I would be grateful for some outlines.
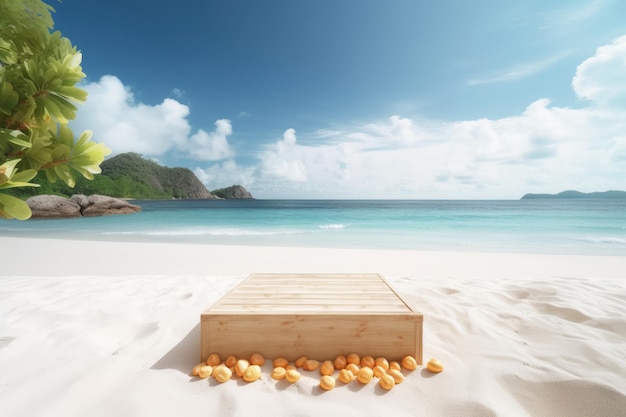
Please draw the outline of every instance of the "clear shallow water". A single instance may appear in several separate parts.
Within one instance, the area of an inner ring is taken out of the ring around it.
[[[201,200],[135,201],[144,208],[141,214],[57,220],[31,220],[24,222],[0,220],[0,236],[63,238],[95,240],[205,243],[214,244],[399,249],[505,251],[543,253],[626,255],[626,200],[592,200],[437,201],[427,200],[408,201],[352,200]]]

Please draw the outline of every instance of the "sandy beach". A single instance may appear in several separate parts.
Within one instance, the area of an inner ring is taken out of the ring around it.
[[[589,256],[492,253],[324,249],[98,242],[46,239],[0,238],[3,260],[0,275],[0,416],[338,416],[620,416],[626,409],[626,256]],[[272,366],[265,364],[261,380],[249,384],[235,378],[221,385],[213,379],[203,380],[190,376],[191,369],[198,361],[200,338],[199,315],[249,274],[259,272],[375,272],[383,274],[399,293],[424,315],[424,358],[438,357],[446,368],[437,375],[422,369],[405,373],[405,381],[387,393],[373,383],[363,386],[355,382],[327,392],[319,390],[319,373],[306,371],[296,384],[280,384],[268,377]]]

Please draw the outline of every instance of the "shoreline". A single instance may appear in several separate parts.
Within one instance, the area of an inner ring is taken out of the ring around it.
[[[81,275],[245,275],[258,272],[374,272],[386,275],[419,275],[431,277],[468,277],[491,278],[549,277],[553,276],[626,278],[626,256],[610,255],[575,255],[492,252],[359,249],[219,245],[187,243],[149,243],[33,238],[0,237],[0,247],[10,254],[12,261],[3,265],[2,275],[36,276]],[[67,267],[74,263],[90,266],[87,270]]]

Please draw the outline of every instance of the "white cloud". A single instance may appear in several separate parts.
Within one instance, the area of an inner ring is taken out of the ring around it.
[[[271,185],[282,178],[280,189],[286,196],[365,198],[518,198],[526,192],[554,192],[575,188],[585,191],[623,188],[623,174],[626,170],[626,111],[622,105],[626,99],[626,36],[598,50],[596,54],[579,66],[573,84],[576,94],[591,100],[585,108],[554,107],[548,99],[539,99],[533,102],[520,114],[498,119],[485,119],[450,122],[421,122],[395,115],[382,122],[317,131],[318,142],[309,139],[306,146],[298,144],[293,129],[287,130],[282,139],[265,149],[260,156],[258,177],[255,186],[259,194],[277,192]]]
[[[193,134],[187,118],[190,113],[189,107],[171,98],[166,98],[158,105],[148,105],[137,101],[132,91],[115,76],[108,75],[103,77],[97,82],[89,83],[83,87],[88,91],[88,100],[79,110],[77,118],[71,125],[78,130],[92,129],[94,133],[94,139],[105,144],[112,149],[114,154],[129,152],[136,152],[149,157],[158,157],[170,152],[179,152],[186,156],[192,156],[196,159],[213,161],[232,157],[234,153],[227,141],[227,136],[233,132],[228,120],[217,120],[215,133],[201,130]]]
[[[626,36],[621,36],[608,45],[598,48],[594,56],[589,58],[579,65],[572,82],[573,88],[578,97],[589,100],[601,105],[618,105],[622,108],[626,108]]]
[[[210,133],[203,130],[200,130],[190,138],[190,156],[196,160],[212,161],[221,160],[233,157],[234,153],[229,144],[227,138],[232,132],[232,127],[229,119],[220,119],[215,122],[216,130]]]
[[[228,159],[221,163],[217,163],[207,168],[195,167],[194,172],[201,182],[205,184],[209,190],[213,190],[230,186],[236,184],[241,185],[250,190],[256,181],[255,173],[256,167],[246,167],[238,165],[234,159]]]
[[[296,144],[295,130],[290,128],[285,131],[283,135],[283,139],[268,147],[260,156],[260,168],[262,175],[279,180],[284,180],[292,182],[303,182],[307,180],[308,174],[304,163],[301,158],[311,153],[306,148]]]

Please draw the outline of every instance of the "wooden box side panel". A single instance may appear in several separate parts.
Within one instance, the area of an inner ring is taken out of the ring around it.
[[[309,315],[287,314],[273,315],[203,314],[201,325],[201,359],[205,359],[211,352],[217,352],[223,357],[231,355],[245,357],[257,351],[268,358],[285,357],[291,361],[302,355],[321,360],[334,358],[337,354],[347,354],[353,352],[398,359],[405,355],[414,355],[421,363],[422,327],[422,316],[413,314],[363,315]]]

